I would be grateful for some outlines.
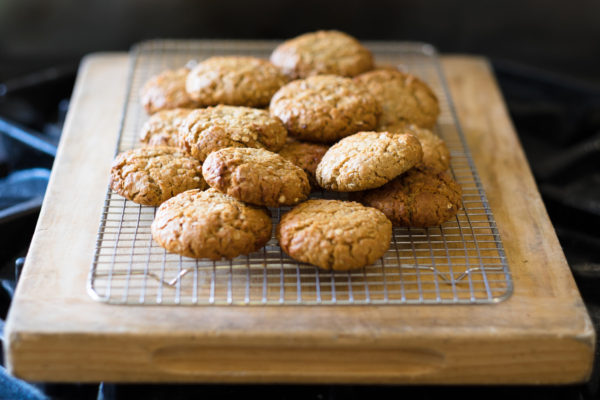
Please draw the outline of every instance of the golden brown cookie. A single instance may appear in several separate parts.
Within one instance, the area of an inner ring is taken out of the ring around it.
[[[336,31],[316,31],[318,32],[307,33],[284,42],[275,49],[271,56],[271,61],[287,75],[294,79],[317,75],[331,74],[352,77],[373,68],[373,57],[370,51],[359,43],[356,39],[342,32]]]
[[[149,79],[144,85],[141,90],[141,103],[150,115],[161,110],[179,108],[195,108],[197,105],[188,94],[185,89],[185,84],[189,71],[187,67],[174,70],[167,70]]]
[[[397,226],[422,227],[437,226],[454,217],[461,208],[461,189],[458,183],[445,173],[436,173],[426,170],[412,169],[389,183],[377,189],[359,193],[352,198],[367,206],[374,207],[380,210]]]
[[[329,148],[328,146],[320,144],[296,141],[290,138],[288,139],[283,147],[279,152],[280,155],[304,170],[313,189],[320,188],[316,180],[316,170],[319,163],[323,156]]]
[[[411,133],[420,141],[423,152],[423,158],[421,162],[414,167],[424,169],[429,169],[435,172],[442,172],[448,170],[450,166],[450,152],[443,140],[429,129],[421,128],[415,125],[407,125],[401,124],[398,126],[390,126],[385,130],[396,133]]]
[[[323,157],[316,170],[317,181],[321,187],[330,190],[345,192],[357,191],[375,188],[381,186],[413,167],[421,161],[423,154],[419,141],[411,134],[397,134],[386,132],[360,132],[341,140],[330,148]]]
[[[300,140],[329,143],[359,131],[371,130],[376,127],[381,108],[371,93],[363,86],[352,81],[351,79],[332,75],[321,75],[291,82],[282,88],[273,96],[270,106],[271,115],[278,117],[286,126],[290,135]]]
[[[123,152],[116,157],[113,163],[111,171],[111,188],[120,195],[136,203],[151,206],[156,206],[179,193],[191,189],[203,189],[207,187],[202,175],[202,165],[197,160],[186,155],[179,148],[167,147],[146,147]]]
[[[398,71],[390,68],[376,70],[362,74],[353,79],[358,82],[365,84],[381,105],[383,111],[378,125],[382,130],[391,125],[401,123],[414,124],[424,128],[432,129],[435,125],[440,112],[438,100],[431,88],[416,76]]]
[[[264,148],[271,151],[279,151],[285,143],[287,132],[281,121],[275,117],[271,117],[267,111],[251,108],[219,105],[219,106],[195,110],[190,113],[180,128],[179,133],[179,145],[193,156],[202,161],[212,152],[227,147],[241,147]]]
[[[181,193],[162,204],[158,209],[151,227],[152,235],[155,241],[167,251],[194,258],[208,258],[214,260],[229,259],[256,251],[264,246],[271,239],[272,225],[271,219],[266,209],[247,205],[213,189],[209,189],[205,191],[191,190]]]
[[[140,135],[141,142],[150,146],[167,146],[178,147],[178,131],[191,111],[191,109],[176,108],[178,109],[158,111],[150,117],[143,126]]]
[[[361,268],[374,262],[381,257],[389,248],[392,231],[392,225],[383,213],[373,208],[365,207],[358,203],[333,200],[318,199],[304,202],[294,208],[283,216],[277,228],[277,235],[281,248],[291,257],[299,261],[309,263],[327,270],[347,270]]]
[[[296,204],[306,199],[310,191],[310,185],[305,172],[299,167],[277,154],[263,149],[245,148],[225,148],[212,153],[206,158],[203,167],[203,176],[210,186],[237,199],[248,203],[273,207]]]
[[[287,77],[275,66],[268,61],[253,57],[227,56],[212,57],[201,62],[190,71],[186,83],[186,89],[190,96],[202,106],[208,106],[220,104],[235,105],[253,107],[263,107],[268,105],[271,98],[276,91],[288,81]]]

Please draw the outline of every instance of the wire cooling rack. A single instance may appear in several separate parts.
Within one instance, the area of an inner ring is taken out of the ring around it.
[[[396,304],[482,304],[499,302],[509,297],[512,291],[512,283],[501,240],[484,192],[456,117],[434,48],[426,44],[401,42],[391,43],[367,42],[378,64],[393,65],[419,76],[431,86],[440,100],[441,113],[435,132],[444,139],[451,152],[451,172],[463,189],[462,209],[455,218],[439,226],[425,229],[415,228],[394,228],[390,248],[380,260],[364,269],[348,272],[328,272],[293,260],[282,252],[274,236],[262,250],[248,255],[216,262],[203,259],[192,259],[168,253],[152,240],[150,228],[156,209],[131,202],[108,190],[102,214],[93,262],[88,281],[88,291],[95,300],[117,304],[158,305],[307,305]],[[140,129],[148,117],[140,105],[139,90],[146,80],[165,69],[181,67],[214,55],[249,55],[267,58],[277,42],[156,40],[142,43],[132,49],[128,91],[117,148],[119,152],[137,147]],[[282,213],[290,208],[272,209],[274,231]],[[336,197],[336,193],[316,193],[313,197]]]

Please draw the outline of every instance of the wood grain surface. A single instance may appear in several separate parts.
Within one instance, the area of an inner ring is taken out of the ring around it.
[[[585,381],[591,372],[595,342],[595,333],[545,209],[491,71],[485,59],[463,56],[442,57],[443,68],[469,145],[498,226],[514,282],[514,295],[500,304],[482,305],[221,307],[117,306],[94,302],[85,291],[127,87],[128,56],[122,52],[87,56],[82,64],[41,214],[7,320],[5,350],[9,371],[20,378],[37,381],[86,382],[288,382],[415,383],[569,383]]]

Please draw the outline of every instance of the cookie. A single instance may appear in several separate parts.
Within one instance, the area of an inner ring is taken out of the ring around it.
[[[358,203],[335,200],[316,199],[304,202],[294,208],[283,216],[277,228],[277,236],[281,249],[295,260],[312,264],[327,270],[348,270],[360,268],[371,264],[384,255],[389,247],[392,233],[392,225],[383,213],[373,208],[365,207]]]
[[[304,78],[309,76],[331,74],[352,77],[369,70],[373,69],[373,57],[370,51],[362,45],[354,38],[342,32],[336,31],[316,31],[318,32],[307,33],[284,42],[275,49],[271,56],[272,63],[279,67],[284,73],[294,79]]]
[[[206,159],[203,166],[203,176],[210,186],[239,200],[252,204],[273,207],[296,204],[306,199],[310,191],[309,181],[304,171],[278,154],[262,149],[244,148],[225,148],[210,154]]]
[[[247,205],[213,189],[209,189],[205,191],[191,190],[182,193],[168,200],[159,207],[154,220],[151,226],[152,236],[158,244],[170,252],[193,258],[208,258],[212,260],[229,259],[256,251],[263,247],[271,239],[272,225],[271,219],[266,209]]]
[[[388,131],[396,133],[411,133],[420,141],[423,152],[423,160],[414,167],[429,169],[435,172],[442,172],[448,170],[450,166],[450,153],[448,148],[443,140],[429,129],[421,128],[414,125],[407,125],[402,124],[399,126],[391,126],[387,128]]]
[[[365,205],[379,209],[397,226],[416,227],[427,227],[439,225],[455,216],[461,208],[461,189],[458,183],[445,173],[437,173],[426,170],[412,169],[389,183],[377,189],[360,193],[352,197]]]
[[[263,107],[268,105],[271,98],[276,91],[289,80],[276,66],[265,60],[253,57],[227,56],[220,56],[207,59],[195,66],[190,72],[186,81],[186,89],[189,95],[202,106],[208,106],[222,104],[255,107]]]
[[[365,87],[352,81],[352,79],[331,75],[321,75],[291,82],[282,88],[273,96],[270,106],[271,115],[278,117],[285,125],[290,135],[300,140],[328,143],[360,131],[370,130],[376,127],[381,109],[374,97]]]
[[[437,97],[427,84],[415,76],[389,68],[385,68],[362,74],[353,79],[357,82],[364,84],[372,93],[382,106],[382,113],[378,126],[384,131],[388,126],[400,123],[413,124],[425,128],[432,129],[436,123],[440,110]]]
[[[180,146],[193,156],[202,161],[212,152],[227,147],[240,147],[263,148],[272,151],[279,151],[283,146],[287,137],[287,131],[280,120],[270,116],[267,111],[251,108],[219,105],[219,106],[195,110],[190,113],[180,128],[178,138]]]
[[[319,163],[329,147],[325,145],[313,143],[295,141],[295,140],[288,138],[288,139],[283,147],[278,153],[284,158],[290,161],[305,171],[309,180],[310,184],[313,189],[317,189],[319,186],[316,180],[316,170]]]
[[[380,187],[394,178],[413,167],[421,161],[423,154],[419,141],[412,134],[397,134],[386,132],[361,132],[344,138],[330,148],[323,157],[316,170],[316,176],[318,184],[325,189],[344,192],[358,191]]]
[[[191,109],[176,108],[178,109],[158,111],[150,117],[143,126],[140,135],[141,142],[150,146],[167,146],[178,147],[178,131],[191,111]]]
[[[168,199],[184,191],[191,189],[205,189],[207,186],[202,176],[202,164],[195,159],[185,155],[179,148],[164,147],[145,147],[124,152],[118,155],[113,163],[111,171],[111,188],[120,195],[138,204],[153,206],[157,206]]]
[[[198,106],[189,95],[185,89],[185,85],[189,70],[187,67],[174,70],[167,70],[149,79],[142,88],[140,95],[142,104],[147,112],[152,114],[161,110],[179,108],[194,108]]]

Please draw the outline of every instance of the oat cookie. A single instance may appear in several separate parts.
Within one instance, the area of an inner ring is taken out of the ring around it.
[[[283,216],[277,228],[277,235],[281,248],[291,257],[299,261],[309,263],[327,270],[347,270],[361,268],[374,262],[382,256],[389,247],[392,231],[392,225],[383,213],[373,208],[365,207],[358,203],[335,200],[318,199],[304,202],[294,208]]]
[[[360,132],[341,140],[330,148],[323,157],[316,170],[316,177],[320,186],[326,189],[345,192],[357,191],[375,188],[383,185],[414,166],[421,161],[423,154],[419,141],[411,134],[397,134],[386,132]]]
[[[310,191],[309,181],[304,171],[278,154],[262,149],[244,148],[226,148],[209,154],[203,166],[203,174],[205,179],[210,186],[239,200],[252,204],[273,207],[296,204],[306,199]]]
[[[208,258],[212,260],[229,259],[256,251],[264,246],[271,239],[272,223],[267,209],[247,205],[213,189],[209,189],[205,191],[191,190],[182,193],[168,200],[159,207],[151,227],[152,235],[155,241],[167,251],[189,257],[198,258]]]
[[[319,186],[316,180],[316,170],[319,163],[323,156],[329,148],[328,146],[320,144],[296,141],[290,138],[288,139],[283,147],[279,152],[280,155],[304,170],[307,175],[312,188],[316,190]]]
[[[422,227],[437,226],[454,217],[461,207],[461,189],[458,183],[451,178],[447,173],[437,173],[427,170],[412,169],[389,183],[377,189],[359,193],[353,198],[368,206],[381,210],[396,226]]]
[[[285,142],[288,133],[279,118],[271,117],[267,111],[250,108],[219,105],[219,106],[195,110],[190,113],[180,128],[179,133],[179,145],[194,157],[202,161],[212,152],[227,147],[241,147],[264,148],[271,151],[277,151],[281,149]]]
[[[387,128],[388,131],[396,133],[412,133],[419,141],[423,150],[423,158],[421,162],[414,167],[418,168],[426,168],[436,172],[442,172],[448,170],[450,166],[450,153],[448,148],[443,140],[429,129],[421,128],[415,125],[407,125],[402,124],[399,126],[391,126]]]
[[[270,106],[270,113],[282,120],[287,128],[290,135],[300,140],[328,143],[360,131],[370,130],[376,127],[381,110],[380,105],[365,87],[347,78],[331,75],[321,75],[291,82],[282,88],[273,96]]]
[[[271,56],[271,61],[287,75],[294,79],[317,75],[331,74],[352,77],[366,71],[373,69],[373,57],[370,51],[359,43],[356,39],[342,32],[336,31],[316,31],[318,32],[307,33],[284,42],[275,49]]]
[[[265,60],[253,57],[227,56],[219,56],[207,59],[201,62],[190,71],[186,83],[186,89],[190,96],[202,106],[208,106],[222,104],[256,107],[263,107],[268,105],[271,98],[276,91],[289,80],[276,66]]]
[[[161,110],[179,108],[193,108],[198,107],[185,90],[185,84],[189,71],[187,67],[174,70],[167,70],[149,79],[145,84],[141,90],[141,103],[150,115]]]
[[[438,100],[433,91],[421,80],[413,75],[389,68],[375,70],[362,74],[353,79],[365,85],[380,103],[383,111],[379,123],[380,128],[385,129],[390,125],[401,123],[413,124],[430,129],[435,125],[440,112]]]
[[[136,203],[151,206],[156,206],[181,192],[191,189],[205,189],[207,185],[202,176],[202,164],[195,159],[185,155],[179,148],[163,147],[145,147],[124,152],[118,155],[113,163],[111,171],[111,188],[120,195]]]
[[[178,131],[191,111],[191,109],[176,108],[178,109],[158,111],[150,117],[143,126],[140,135],[141,142],[150,146],[167,146],[178,147]]]

